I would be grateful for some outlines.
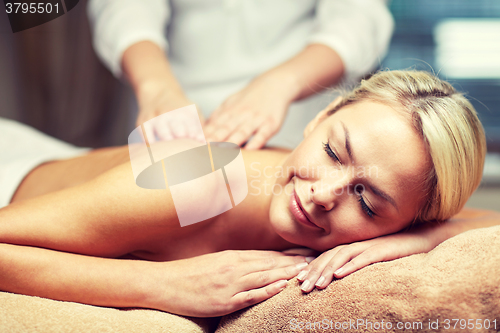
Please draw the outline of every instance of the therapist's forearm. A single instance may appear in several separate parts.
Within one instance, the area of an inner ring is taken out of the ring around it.
[[[339,55],[332,49],[327,46],[320,44],[311,44],[294,57],[289,60],[261,75],[269,80],[273,80],[282,86],[287,91],[288,99],[292,101],[300,100],[334,85],[340,81],[344,73],[344,65]]]
[[[141,41],[131,46],[123,53],[122,60],[122,65],[123,71],[138,97],[139,96],[151,89],[155,89],[158,84],[164,85],[173,96],[180,98],[186,98],[181,86],[171,70],[168,59],[162,49],[154,43],[149,41]]]

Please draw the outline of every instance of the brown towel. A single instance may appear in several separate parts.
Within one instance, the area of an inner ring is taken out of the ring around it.
[[[49,332],[65,333],[70,332],[128,333],[132,332],[161,333],[177,332],[196,333],[203,333],[212,332],[217,322],[212,319],[183,317],[159,311],[143,309],[119,309],[93,306],[76,303],[57,301],[43,298],[0,292],[0,332],[12,333]]]
[[[472,230],[452,238],[444,242],[429,253],[416,255],[389,262],[374,264],[339,280],[335,281],[326,289],[321,291],[315,290],[307,295],[300,291],[298,281],[294,278],[281,293],[262,303],[222,318],[217,333],[253,332],[325,332],[329,331],[358,332],[500,332],[500,226]],[[398,330],[398,323],[406,327]]]

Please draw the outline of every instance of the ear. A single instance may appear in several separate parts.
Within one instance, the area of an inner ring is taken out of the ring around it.
[[[328,117],[328,112],[332,109],[338,104],[342,101],[342,96],[339,96],[324,109],[319,112],[314,119],[309,122],[305,129],[303,134],[305,139],[320,123]]]

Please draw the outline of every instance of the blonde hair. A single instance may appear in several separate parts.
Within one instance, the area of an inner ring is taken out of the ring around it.
[[[481,181],[486,151],[486,142],[483,128],[471,103],[448,83],[427,72],[409,70],[405,71],[382,71],[361,82],[355,89],[343,96],[342,100],[327,113],[331,114],[343,107],[357,102],[369,100],[383,103],[409,114],[414,128],[422,137],[431,160],[432,166],[425,176],[423,186],[426,200],[420,208],[414,221],[423,222],[435,220],[440,221],[448,219],[461,210]]]

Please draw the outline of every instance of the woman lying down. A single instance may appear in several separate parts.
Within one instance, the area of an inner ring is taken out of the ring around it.
[[[341,278],[370,264],[429,251],[445,240],[466,230],[500,224],[498,216],[488,212],[460,211],[480,182],[485,154],[485,139],[483,129],[471,104],[448,84],[428,73],[415,71],[390,71],[376,74],[346,95],[334,101],[307,126],[302,143],[293,151],[275,150],[243,151],[250,194],[235,208],[205,221],[180,228],[170,191],[139,188],[134,182],[127,147],[99,149],[79,157],[45,163],[33,169],[16,189],[10,204],[0,210],[0,290],[23,294],[103,306],[153,308],[177,314],[203,317],[223,315],[268,299],[286,287],[287,280],[297,276],[305,293],[326,287],[336,278]],[[161,143],[170,151],[181,151],[200,144],[185,139]],[[281,252],[293,248],[304,248],[300,253]],[[322,252],[315,258],[308,257],[311,250]]]

